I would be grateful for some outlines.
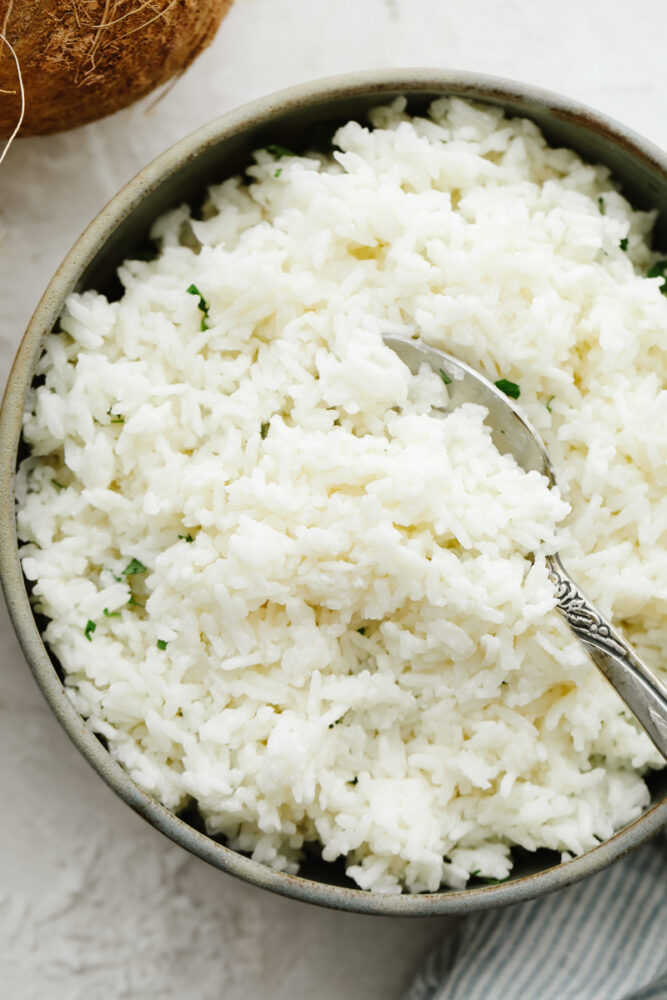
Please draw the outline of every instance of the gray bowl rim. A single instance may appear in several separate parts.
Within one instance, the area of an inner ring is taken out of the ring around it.
[[[466,913],[522,902],[553,891],[597,873],[650,839],[667,825],[667,797],[616,834],[579,857],[502,884],[430,893],[390,895],[333,885],[277,871],[240,854],[193,828],[140,788],[106,750],[68,698],[43,643],[33,616],[19,562],[14,509],[14,478],[24,400],[43,341],[56,323],[65,299],[111,233],[147,195],[206,149],[246,129],[270,122],[275,115],[341,98],[377,95],[379,103],[385,93],[446,95],[450,93],[479,102],[508,100],[542,108],[561,119],[584,124],[662,174],[667,185],[667,157],[657,146],[610,118],[578,102],[539,88],[511,80],[469,72],[405,68],[355,72],[308,82],[259,98],[207,123],[159,155],[118,192],[88,226],[63,261],[42,296],[19,347],[8,380],[0,413],[0,579],[11,619],[25,657],[46,700],[68,736],[106,783],[135,811],[160,832],[209,864],[259,887],[303,901],[359,913],[404,916],[429,916]]]

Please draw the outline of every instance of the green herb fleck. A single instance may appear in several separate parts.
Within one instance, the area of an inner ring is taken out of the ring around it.
[[[276,179],[280,177],[282,172],[282,168],[277,168],[272,176]]]
[[[510,877],[509,873],[507,876],[501,879],[485,878],[484,880],[487,885],[499,885],[504,883],[508,881]]]
[[[260,431],[260,436],[262,440],[266,439],[269,430],[269,426],[270,426],[268,422],[261,424]]]
[[[112,409],[110,406],[106,413],[110,418],[110,423],[124,423],[124,417],[121,415],[112,413]]]
[[[507,686],[508,684],[509,683],[505,680],[504,679],[501,683],[501,686]]]
[[[111,612],[108,608],[104,607],[103,612],[104,616],[108,618],[115,617],[120,617],[121,613],[117,611]]]
[[[295,154],[289,149],[283,146],[276,144],[270,144],[265,147],[266,151],[277,159],[280,159],[286,156],[294,156]]]
[[[452,380],[450,376],[443,370],[439,368],[439,373],[444,384],[447,385],[451,384]]]
[[[88,641],[92,641],[92,635],[95,631],[97,626],[95,622],[89,619],[85,627],[84,632],[85,637]]]
[[[147,567],[142,564],[138,559],[132,558],[130,562],[122,572],[122,576],[130,576],[147,572]]]
[[[167,646],[167,641],[160,639],[158,639],[156,643],[157,648],[162,651],[166,650]]]
[[[621,238],[619,245],[620,249],[624,252],[627,252],[628,248],[628,238],[626,237],[622,239]]]
[[[57,487],[60,490],[67,488],[63,484],[58,481],[54,479],[52,481],[53,485]]]
[[[495,386],[507,396],[513,399],[518,399],[520,396],[520,387],[515,383],[506,379],[500,379],[495,382]]]
[[[209,304],[205,299],[196,285],[192,284],[186,290],[189,294],[198,296],[199,300],[198,305],[199,310],[203,313],[200,328],[202,332],[209,329],[207,321],[209,313]]]
[[[606,208],[605,203],[603,197],[599,196],[597,200],[598,208],[601,215],[606,215]]]
[[[546,408],[549,413],[552,413],[551,403],[555,397],[553,394],[552,396],[550,396],[546,403]]]
[[[353,779],[349,780],[346,782],[348,785],[355,786],[357,785],[359,780],[357,775]]]
[[[145,607],[142,603],[138,602],[134,596],[135,595],[131,595],[127,603],[129,607],[130,606],[133,606],[141,608]]]
[[[474,878],[479,876],[481,871],[482,870],[478,869],[473,871],[470,874],[470,878]]]
[[[662,294],[667,295],[667,259],[663,259],[656,262],[647,272],[646,276],[650,278],[658,277],[663,279],[661,290]]]
[[[366,635],[366,631],[365,627],[361,627],[356,630],[360,635],[364,636]]]
[[[178,537],[179,540],[183,540],[188,543],[193,543],[194,541],[194,537],[189,533],[188,533],[184,535],[179,534]]]

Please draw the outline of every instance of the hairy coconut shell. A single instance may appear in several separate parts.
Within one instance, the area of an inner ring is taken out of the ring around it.
[[[232,0],[0,0],[0,31],[13,47],[20,65],[25,95],[25,115],[19,135],[47,134],[90,122],[123,108],[181,72],[212,39]],[[8,138],[17,123],[21,107],[16,64],[7,46],[0,40],[0,137]]]

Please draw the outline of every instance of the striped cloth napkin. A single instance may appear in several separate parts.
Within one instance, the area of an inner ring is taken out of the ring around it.
[[[430,956],[404,1000],[667,1000],[667,839],[661,838],[594,877],[540,899],[462,920],[457,929]]]

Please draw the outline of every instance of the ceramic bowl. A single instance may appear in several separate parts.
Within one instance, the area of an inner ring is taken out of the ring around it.
[[[245,168],[254,149],[275,142],[299,151],[316,140],[317,131],[352,117],[363,121],[369,108],[405,94],[412,112],[422,112],[436,96],[455,95],[502,108],[509,114],[532,118],[551,143],[571,147],[588,160],[606,164],[634,206],[657,210],[656,246],[667,248],[667,157],[648,142],[600,114],[564,98],[517,83],[478,75],[431,70],[394,70],[352,74],[306,84],[257,100],[204,126],[164,153],[122,189],[94,220],[65,259],[44,294],[20,346],[9,380],[0,417],[0,574],[11,617],[25,656],[45,697],[64,729],[100,776],[134,809],[158,830],[214,866],[264,888],[307,901],[353,911],[389,915],[430,915],[467,912],[517,902],[538,896],[594,874],[649,838],[667,824],[667,781],[658,773],[651,778],[652,803],[641,817],[589,852],[563,864],[555,852],[518,852],[511,880],[499,885],[472,884],[468,889],[422,894],[384,895],[354,888],[341,865],[326,864],[316,857],[305,859],[299,877],[277,872],[228,848],[224,843],[207,835],[197,813],[174,815],[136,785],[73,707],[65,693],[57,664],[52,660],[41,639],[40,623],[32,613],[17,554],[13,485],[17,461],[21,456],[21,415],[43,341],[55,325],[68,293],[93,287],[112,296],[118,292],[117,266],[147,243],[150,225],[158,215],[186,201],[199,204],[207,186]]]

